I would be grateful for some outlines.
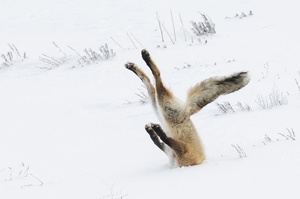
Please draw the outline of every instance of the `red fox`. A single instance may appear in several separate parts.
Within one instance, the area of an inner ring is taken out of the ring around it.
[[[161,121],[163,128],[158,124],[149,123],[145,127],[145,129],[150,136],[155,145],[164,152],[166,153],[169,158],[172,165],[181,167],[201,164],[205,159],[205,153],[203,145],[193,124],[190,118],[190,116],[201,110],[204,106],[210,103],[222,94],[228,94],[238,90],[248,84],[250,80],[247,72],[238,72],[226,77],[215,77],[209,78],[193,86],[188,92],[187,102],[184,104],[177,98],[165,87],[162,81],[160,72],[147,50],[142,50],[141,53],[143,59],[150,69],[155,79],[155,83],[153,86],[146,74],[135,64],[131,62],[126,63],[125,67],[135,73],[143,82],[148,92],[149,98],[156,113]]]

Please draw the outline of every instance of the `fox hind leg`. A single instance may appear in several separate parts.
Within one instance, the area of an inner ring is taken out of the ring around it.
[[[144,49],[141,51],[142,57],[143,59],[152,72],[152,74],[155,76],[153,77],[157,76],[160,76],[160,72],[158,68],[152,59],[148,51]]]
[[[160,99],[163,97],[171,97],[172,95],[170,91],[163,85],[162,80],[160,74],[160,72],[158,68],[150,56],[149,52],[148,51],[144,49],[141,53],[143,59],[150,69],[155,79],[156,90],[158,99]]]
[[[156,93],[155,89],[147,75],[135,64],[131,62],[129,62],[125,64],[125,67],[129,70],[130,70],[136,74],[141,80],[144,84],[147,90],[148,94],[148,95],[153,106],[156,112],[157,113],[156,98]]]
[[[173,122],[178,123],[182,122],[185,118],[184,114],[181,110],[183,109],[181,103],[173,96],[172,92],[167,89],[164,85],[161,78],[160,72],[158,68],[152,59],[149,53],[149,52],[144,49],[141,53],[143,59],[150,69],[155,79],[155,83],[157,99],[158,105],[161,107],[162,113],[165,119]]]

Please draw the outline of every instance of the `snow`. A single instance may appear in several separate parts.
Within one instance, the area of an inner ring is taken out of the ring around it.
[[[299,111],[300,85],[299,28],[297,24],[300,17],[298,10],[300,3],[295,0],[284,1],[250,0],[228,0],[220,2],[216,0],[190,1],[98,0],[42,0],[22,0],[1,1],[0,36],[0,56],[12,50],[7,44],[14,44],[21,54],[26,53],[26,60],[14,55],[13,64],[8,67],[0,67],[0,198],[10,199],[23,198],[37,199],[46,198],[115,198],[291,198],[299,198],[300,194],[298,187],[300,176]],[[219,98],[192,117],[205,147],[207,158],[203,164],[191,167],[171,168],[165,155],[154,145],[144,129],[146,123],[159,122],[150,104],[141,104],[137,93],[144,89],[140,80],[123,66],[128,61],[136,62],[151,78],[149,70],[141,58],[140,51],[146,47],[161,70],[164,82],[180,99],[185,100],[188,88],[209,77],[229,74],[240,71],[250,71],[251,83],[239,91]],[[190,20],[200,20],[199,12],[207,14],[216,25],[216,34],[202,38],[202,42],[191,41]],[[80,58],[69,46],[82,54],[85,48],[97,49],[105,43],[117,53],[115,58],[82,65],[76,61]],[[257,104],[258,95],[268,97],[275,89],[287,99],[287,104],[264,109]],[[165,42],[161,42],[156,13],[173,38],[170,10],[172,10],[178,40],[173,45],[165,32]],[[38,59],[43,53],[62,62],[57,68]],[[228,102],[235,109],[224,113],[216,105]],[[234,18],[235,14],[247,13],[251,10],[254,15],[243,18]],[[180,12],[187,36],[186,42],[179,18]],[[250,111],[240,109],[237,103],[251,107]],[[235,147],[239,147],[245,154],[240,157]],[[134,40],[137,50],[131,42],[128,35]],[[53,42],[66,54],[60,52]],[[120,48],[113,39],[125,49]],[[136,37],[142,46],[132,36]]]

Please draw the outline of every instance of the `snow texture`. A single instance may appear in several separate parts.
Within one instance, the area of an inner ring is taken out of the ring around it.
[[[215,0],[161,1],[130,0],[124,1],[82,0],[2,0],[1,4],[0,33],[0,136],[0,198],[7,199],[27,198],[32,199],[79,199],[202,198],[284,198],[295,199],[300,197],[300,145],[299,141],[300,129],[300,56],[299,1],[235,0],[219,1]],[[158,119],[144,95],[145,90],[138,78],[123,66],[128,60],[137,63],[152,79],[150,71],[141,58],[140,52],[143,48],[147,49],[161,70],[163,80],[176,96],[184,101],[190,87],[209,77],[226,75],[240,71],[250,71],[251,82],[239,91],[219,98],[192,117],[206,150],[207,158],[203,164],[191,167],[171,168],[165,155],[154,145],[144,129],[145,125],[151,122],[158,123]],[[193,34],[191,22],[202,20],[200,13],[205,14],[215,24],[216,34],[198,37]],[[88,57],[89,63],[82,61],[84,56],[101,54],[100,48],[106,45],[116,54],[105,60]],[[277,99],[284,99],[284,103],[280,103],[265,109],[259,105],[260,100],[270,103]],[[161,37],[157,16],[163,28],[164,43]],[[173,17],[175,32],[172,25],[171,13]]]

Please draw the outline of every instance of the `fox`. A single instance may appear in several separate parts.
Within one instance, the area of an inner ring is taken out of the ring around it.
[[[176,97],[173,94],[163,83],[160,71],[147,50],[143,49],[141,52],[142,58],[151,71],[154,78],[154,84],[152,84],[149,78],[142,69],[132,62],[126,62],[125,67],[139,77],[143,83],[148,93],[150,101],[161,124],[153,123],[149,123],[145,125],[145,129],[155,145],[169,157],[170,164],[175,167],[191,166],[201,164],[206,158],[204,146],[190,117],[199,111],[208,104],[212,102],[221,95],[228,94],[237,91],[245,86],[250,82],[250,78],[248,72],[244,71],[235,73],[228,76],[220,76],[208,78],[201,82],[190,88],[187,94],[187,101],[184,103]]]

